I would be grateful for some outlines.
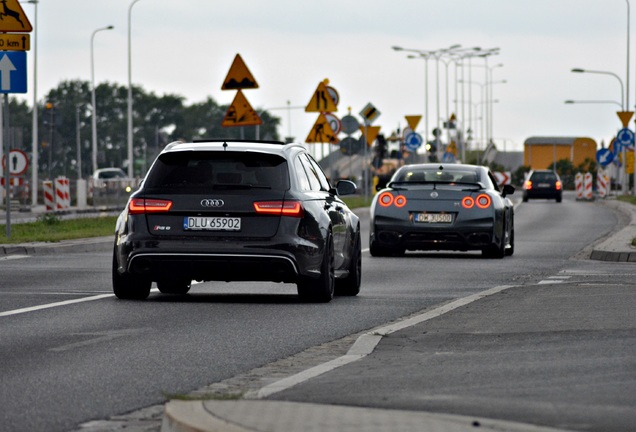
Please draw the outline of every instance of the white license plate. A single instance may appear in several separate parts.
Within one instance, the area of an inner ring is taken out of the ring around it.
[[[184,230],[197,230],[220,231],[239,231],[241,228],[241,218],[235,217],[184,217],[183,226]]]
[[[537,186],[541,188],[546,188],[550,187],[550,184],[548,183],[539,183]]]
[[[415,216],[415,221],[423,223],[452,223],[452,214],[446,213],[416,213]]]

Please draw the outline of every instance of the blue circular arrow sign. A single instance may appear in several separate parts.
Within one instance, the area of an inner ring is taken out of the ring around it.
[[[616,142],[618,145],[616,151],[621,151],[625,147],[634,147],[634,132],[627,128],[622,128],[617,134],[616,138]]]
[[[602,166],[606,166],[610,164],[613,160],[614,159],[614,155],[609,149],[605,148],[602,148],[597,151],[596,156],[597,162]]]
[[[407,149],[411,151],[415,151],[422,145],[423,141],[423,139],[421,135],[415,132],[414,132],[407,134],[404,140],[405,145]]]

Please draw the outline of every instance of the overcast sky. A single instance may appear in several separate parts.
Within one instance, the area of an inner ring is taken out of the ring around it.
[[[340,0],[336,1],[248,0],[225,2],[210,0],[140,0],[132,7],[132,81],[150,93],[183,95],[190,104],[211,97],[221,104],[230,104],[236,92],[220,90],[236,53],[241,55],[260,87],[243,92],[254,109],[290,107],[295,109],[272,111],[282,119],[280,137],[291,135],[304,142],[317,116],[304,110],[319,83],[327,77],[340,96],[337,115],[357,114],[369,101],[382,113],[375,122],[386,135],[406,125],[405,115],[425,115],[425,61],[408,59],[406,53],[392,50],[392,46],[434,51],[457,43],[466,48],[499,48],[500,55],[488,57],[488,66],[503,65],[492,69],[493,81],[503,83],[493,84],[493,136],[500,150],[521,149],[526,138],[537,135],[584,136],[607,143],[621,126],[616,112],[621,107],[611,103],[564,104],[565,100],[622,102],[621,83],[612,75],[570,72],[573,67],[616,73],[626,90],[630,107],[636,102],[636,26],[631,26],[631,47],[628,51],[628,0]],[[37,32],[37,100],[64,80],[90,80],[91,35],[94,30],[113,24],[114,30],[97,32],[94,39],[95,81],[127,84],[127,18],[131,0],[39,0],[36,28],[33,5],[23,0],[20,4]],[[478,119],[482,100],[479,92],[485,80],[484,59],[473,59],[472,63],[473,117]],[[429,124],[433,126],[437,118],[435,61],[429,61]],[[28,57],[28,94],[18,96],[33,102],[33,61],[35,40],[33,32]],[[440,112],[445,116],[446,87],[445,68],[440,64]],[[455,68],[452,62],[449,67],[450,112],[455,112]],[[423,119],[417,130],[424,133],[425,123]],[[632,1],[632,15],[636,14],[636,1]]]

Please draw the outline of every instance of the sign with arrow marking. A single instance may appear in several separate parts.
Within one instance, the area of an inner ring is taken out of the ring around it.
[[[7,51],[5,52],[0,52],[0,93],[4,94],[13,93],[27,93],[27,76],[26,51]]]

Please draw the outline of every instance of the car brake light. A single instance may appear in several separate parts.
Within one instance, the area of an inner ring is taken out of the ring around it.
[[[556,181],[555,186],[556,186],[556,190],[561,190],[562,186],[562,185],[561,181]]]
[[[400,195],[394,197],[392,193],[388,192],[383,192],[378,198],[378,204],[384,207],[388,207],[394,205],[399,208],[401,208],[405,206],[407,202],[406,196]]]
[[[304,213],[303,207],[299,201],[264,201],[262,202],[254,202],[254,208],[257,214],[262,214],[277,215],[295,217],[303,217]]]
[[[469,209],[473,207],[475,203],[475,202],[473,198],[469,196],[462,198],[462,206],[467,209]]]
[[[476,206],[482,209],[488,208],[491,204],[491,199],[489,195],[483,194],[479,194],[475,200]]]
[[[140,214],[156,212],[166,212],[170,210],[172,206],[172,201],[168,200],[151,199],[135,198],[130,201],[129,206],[129,214]]]
[[[525,181],[524,185],[524,189],[528,190],[532,189],[532,182],[528,180],[526,181]]]
[[[402,195],[397,195],[399,196],[395,197],[394,204],[396,207],[400,208],[405,206],[407,202],[407,199]]]
[[[378,202],[381,206],[386,207],[390,207],[393,203],[394,199],[393,195],[389,192],[383,192],[378,198]]]

